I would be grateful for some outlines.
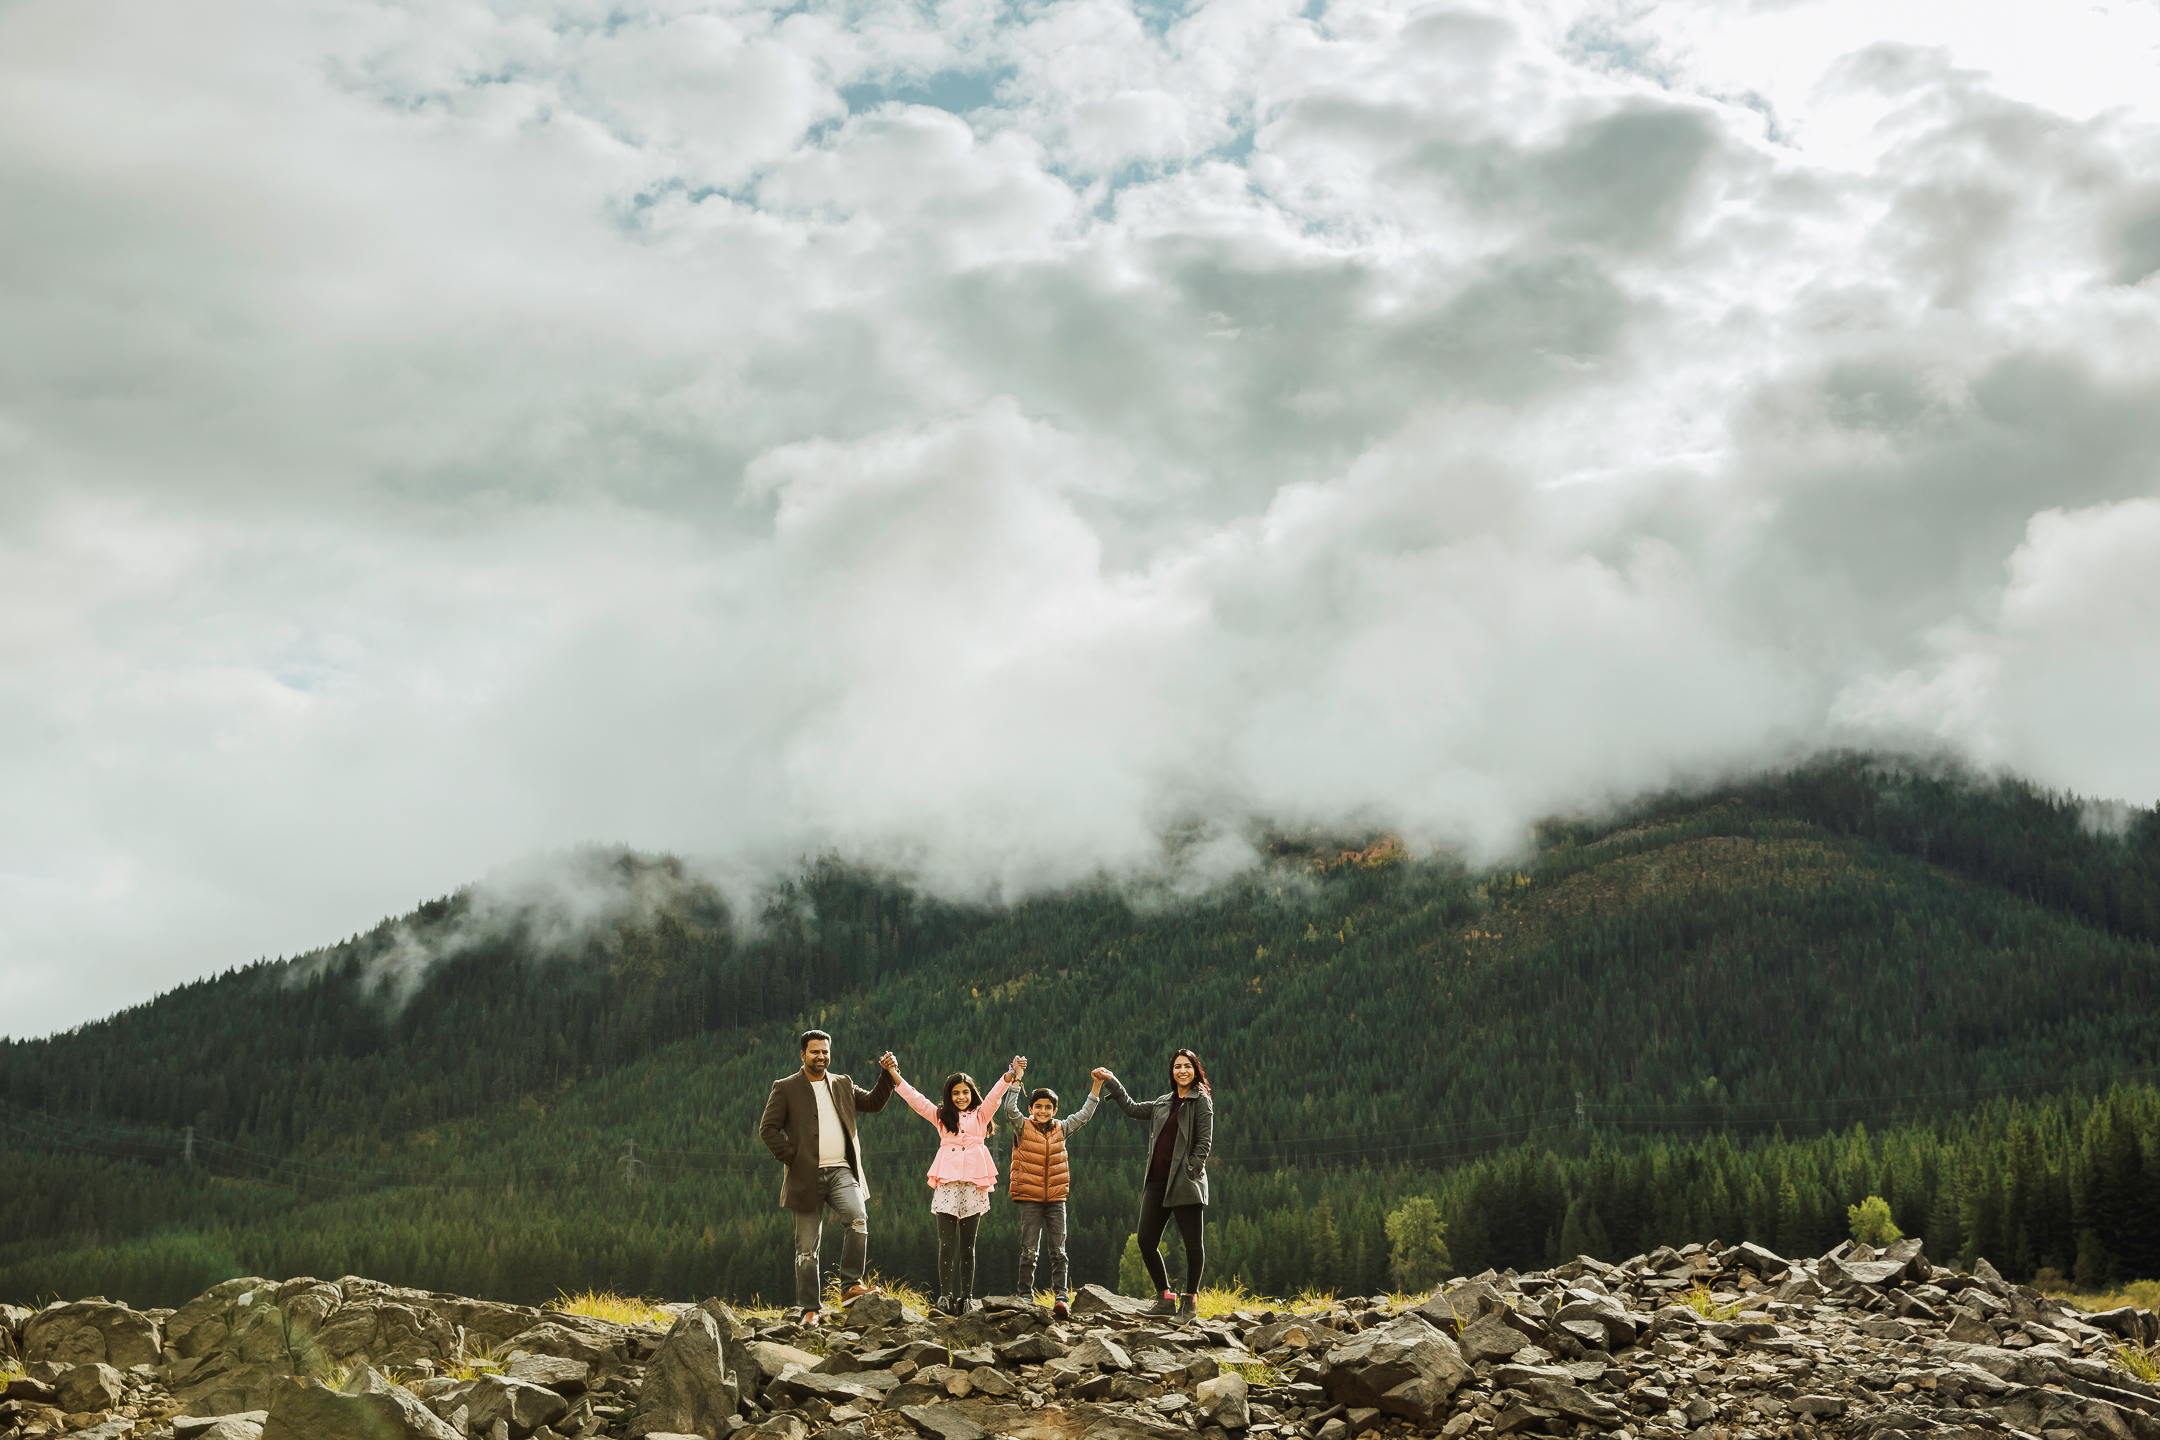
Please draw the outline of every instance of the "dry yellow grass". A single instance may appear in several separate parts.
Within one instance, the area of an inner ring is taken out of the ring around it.
[[[1681,1297],[1683,1303],[1701,1317],[1716,1321],[1729,1321],[1740,1313],[1741,1307],[1739,1303],[1719,1304],[1707,1286],[1698,1285]]]
[[[890,1279],[873,1271],[866,1276],[867,1281],[885,1295],[898,1300],[910,1307],[927,1313],[933,1298],[917,1285],[909,1281]],[[843,1287],[839,1279],[835,1277],[828,1282],[822,1300],[823,1309],[834,1310],[841,1307],[840,1297]]]
[[[557,1308],[567,1313],[583,1315],[624,1325],[671,1325],[676,1317],[670,1312],[659,1308],[659,1302],[639,1297],[627,1297],[611,1292],[588,1289],[575,1295],[559,1291]]]
[[[2089,1313],[2131,1306],[2147,1309],[2160,1309],[2160,1280],[2138,1280],[2111,1291],[2081,1293],[2065,1285],[2041,1283],[2037,1287],[2054,1297]]]
[[[2160,1349],[2125,1345],[2116,1349],[2111,1361],[2117,1368],[2148,1385],[2160,1384]]]

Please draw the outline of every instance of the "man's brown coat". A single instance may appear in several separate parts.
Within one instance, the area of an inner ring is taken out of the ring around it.
[[[819,1113],[811,1080],[801,1071],[774,1082],[759,1127],[760,1139],[785,1167],[780,1194],[781,1207],[805,1213],[817,1209],[823,1200],[817,1183],[819,1144]],[[867,1201],[869,1192],[855,1129],[857,1112],[872,1113],[882,1110],[894,1091],[892,1075],[881,1070],[878,1084],[868,1092],[858,1091],[849,1075],[828,1074],[832,1097],[844,1134],[844,1151]]]

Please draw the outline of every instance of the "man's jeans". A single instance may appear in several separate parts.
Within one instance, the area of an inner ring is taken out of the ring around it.
[[[1021,1202],[1021,1252],[1016,1293],[1022,1296],[1034,1294],[1039,1248],[1047,1241],[1049,1276],[1055,1299],[1069,1299],[1066,1241],[1066,1201]]]
[[[867,1218],[863,1192],[851,1167],[844,1165],[820,1169],[818,1176],[820,1202],[807,1212],[795,1211],[795,1285],[797,1306],[805,1310],[818,1310],[822,1291],[819,1272],[819,1251],[825,1209],[829,1207],[835,1219],[845,1226],[838,1268],[842,1280],[851,1284],[860,1280],[865,1272],[867,1251]]]

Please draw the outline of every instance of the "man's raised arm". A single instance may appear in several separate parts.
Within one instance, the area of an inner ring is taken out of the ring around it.
[[[869,1092],[855,1090],[853,1100],[855,1109],[860,1112],[876,1112],[882,1110],[895,1092],[897,1064],[891,1052],[887,1051],[879,1060],[880,1072],[878,1082]]]

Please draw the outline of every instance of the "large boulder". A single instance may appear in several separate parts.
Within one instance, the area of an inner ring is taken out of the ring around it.
[[[466,1411],[470,1433],[488,1435],[498,1419],[504,1422],[513,1437],[529,1436],[542,1425],[550,1425],[569,1411],[569,1401],[549,1388],[504,1376],[484,1375],[440,1398],[434,1406],[438,1413],[452,1412],[461,1405]]]
[[[1075,1315],[1105,1314],[1136,1317],[1148,1314],[1154,1302],[1122,1296],[1098,1284],[1085,1284],[1075,1292],[1070,1308]]]
[[[1486,1314],[1469,1323],[1455,1338],[1459,1349],[1469,1362],[1508,1360],[1532,1343],[1522,1330],[1497,1314]]]
[[[729,1349],[740,1349],[713,1314],[702,1308],[682,1313],[649,1363],[639,1391],[635,1413],[625,1433],[632,1438],[661,1433],[692,1434],[714,1440],[727,1433],[727,1421],[738,1413],[741,1392],[739,1363],[731,1366]]]
[[[260,1440],[461,1440],[457,1433],[434,1415],[409,1391],[389,1385],[369,1367],[361,1366],[341,1393],[312,1380],[289,1379],[274,1394]]]
[[[69,1413],[101,1412],[116,1408],[121,1402],[125,1386],[124,1378],[119,1370],[100,1362],[74,1365],[59,1375],[53,1386],[59,1407]]]
[[[1250,1423],[1249,1414],[1248,1386],[1243,1377],[1232,1370],[1198,1383],[1193,1395],[1203,1414],[1226,1430],[1235,1431],[1246,1429]]]
[[[507,1342],[513,1350],[587,1362],[596,1374],[613,1370],[625,1357],[617,1343],[554,1318],[518,1333]]]
[[[331,1360],[397,1368],[411,1367],[421,1361],[453,1363],[460,1349],[457,1331],[431,1309],[369,1295],[347,1301],[310,1334],[313,1345]]]
[[[51,1306],[28,1319],[23,1325],[22,1354],[26,1362],[46,1361],[74,1365],[104,1363],[123,1370],[139,1364],[157,1364],[161,1355],[163,1340],[158,1322],[125,1306],[96,1300]]]
[[[1440,1417],[1453,1394],[1471,1372],[1455,1342],[1421,1318],[1406,1314],[1337,1345],[1325,1355],[1322,1383],[1333,1401],[1353,1407],[1371,1407],[1428,1425]]]

